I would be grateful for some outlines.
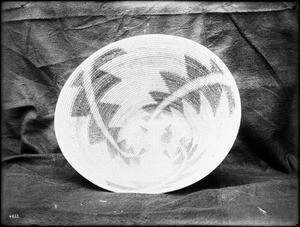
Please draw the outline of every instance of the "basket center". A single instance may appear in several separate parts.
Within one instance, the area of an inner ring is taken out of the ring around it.
[[[152,171],[159,171],[158,174],[162,171],[169,171],[179,165],[183,158],[184,146],[192,140],[192,128],[183,115],[179,112],[162,111],[158,117],[151,119],[151,112],[146,112],[142,110],[135,115],[128,119],[127,121],[121,129],[118,140],[121,145],[120,147],[124,152],[133,154],[140,159],[139,165]]]

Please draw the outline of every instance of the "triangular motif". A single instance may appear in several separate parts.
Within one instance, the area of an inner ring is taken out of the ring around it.
[[[220,84],[214,84],[210,85],[204,86],[200,89],[207,98],[212,108],[214,115],[215,115],[219,104],[222,92],[222,88]]]
[[[77,96],[76,97],[72,107],[71,116],[74,117],[79,117],[88,116],[90,112],[90,109],[86,95],[85,89],[81,88]]]
[[[167,71],[161,71],[160,74],[169,90],[172,93],[179,89],[181,87],[188,82],[186,79],[175,74]]]
[[[93,70],[92,74],[93,74],[102,66],[109,61],[115,58],[123,55],[126,54],[126,51],[120,48],[115,48],[107,52],[100,56],[96,59],[95,60],[93,64]]]
[[[149,92],[149,93],[153,99],[157,102],[158,105],[165,99],[169,96],[171,95],[169,93],[161,92]],[[177,99],[177,100],[173,102],[168,106],[164,109],[167,111],[170,111],[170,106],[180,111],[184,110],[183,109],[182,99],[181,101],[181,99]]]
[[[218,73],[222,74],[223,72],[222,71],[216,63],[212,60],[210,60],[210,69],[211,73]]]
[[[118,83],[121,82],[121,79],[114,76],[113,75],[99,69],[95,75],[92,79],[92,83],[93,89],[95,93],[95,97],[96,101],[100,101],[100,100],[108,90]]]
[[[208,69],[203,65],[195,59],[186,55],[185,56],[185,61],[186,65],[187,73],[190,79],[190,80],[194,80],[194,79],[202,76],[206,76],[211,73],[210,72],[209,69]]]
[[[107,103],[98,102],[97,104],[98,106],[98,110],[107,129],[110,122],[114,115],[120,107],[119,105]]]
[[[186,101],[196,110],[197,114],[199,114],[200,110],[201,101],[200,99],[200,95],[198,91],[195,91],[191,92],[185,96],[184,97],[183,99]]]
[[[83,73],[85,73],[81,70],[75,78],[71,85],[71,87],[76,87],[83,86]]]
[[[120,129],[122,128],[118,127],[111,127],[113,128],[108,128],[109,133],[111,134],[115,141],[117,141]]]
[[[106,139],[105,138],[101,130],[97,124],[93,116],[92,115],[89,121],[89,125],[88,132],[89,141],[91,144],[100,143],[98,142],[102,142]]]
[[[222,87],[224,90],[226,94],[228,99],[229,109],[230,113],[232,113],[235,108],[235,101],[234,96],[232,90],[229,86],[223,85]]]

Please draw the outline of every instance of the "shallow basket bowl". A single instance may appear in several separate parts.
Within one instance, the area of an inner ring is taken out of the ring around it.
[[[67,80],[60,93],[55,112],[55,131],[58,143],[64,156],[74,169],[91,182],[105,189],[116,192],[145,193],[162,193],[177,190],[197,182],[213,171],[223,160],[230,150],[236,138],[240,123],[241,111],[239,92],[233,77],[223,62],[213,53],[205,47],[193,41],[175,36],[154,34],[131,37],[112,43],[97,51],[80,64]]]

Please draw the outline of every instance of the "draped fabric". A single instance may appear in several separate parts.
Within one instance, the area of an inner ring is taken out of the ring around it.
[[[2,186],[2,209],[1,216],[3,224],[70,225],[127,225],[131,224],[230,225],[293,225],[298,223],[298,43],[298,2],[199,2],[169,1],[95,2],[25,2],[19,1],[2,3],[1,46],[2,65],[1,76]],[[166,34],[179,36],[193,40],[207,47],[223,60],[235,79],[241,96],[242,112],[241,126],[236,140],[231,150],[219,167],[205,178],[190,186],[174,192],[155,195],[113,193],[92,184],[73,169],[64,157],[57,143],[53,125],[56,102],[64,84],[76,67],[97,50],[117,40],[143,34]]]

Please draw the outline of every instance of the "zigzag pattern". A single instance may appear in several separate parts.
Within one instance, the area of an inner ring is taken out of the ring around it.
[[[184,57],[188,79],[169,71],[163,71],[159,72],[166,86],[169,90],[170,93],[158,91],[148,91],[149,95],[154,99],[153,108],[158,105],[169,96],[186,84],[191,82],[197,78],[201,77],[205,78],[212,74],[218,74],[222,75],[222,71],[214,61],[210,60],[210,67],[209,69],[192,57],[185,55]],[[79,91],[75,99],[71,113],[71,117],[90,117],[88,128],[88,135],[90,144],[94,144],[106,141],[108,149],[112,158],[116,157],[118,153],[117,149],[106,139],[91,113],[87,99],[87,95],[83,85],[83,72],[80,72],[71,85],[71,87],[79,88]],[[198,115],[201,110],[200,91],[204,94],[209,102],[215,115],[220,101],[223,90],[227,95],[230,113],[234,109],[235,105],[231,88],[222,84],[208,84],[195,91],[192,91],[183,97],[179,98],[166,107],[166,110],[171,112],[170,107],[172,107],[183,113],[184,111],[182,102],[183,100],[190,104],[195,110]],[[92,87],[96,100],[100,100],[111,88],[121,82],[121,79],[104,71],[99,69],[105,63],[119,56],[126,54],[124,50],[117,48],[108,52],[96,59],[93,65],[91,74]],[[121,106],[116,104],[103,102],[98,101],[97,105],[99,113],[107,129],[116,142],[121,127],[109,127],[110,122]],[[124,155],[123,159],[125,163],[136,162],[138,165],[139,161],[139,157],[125,157]],[[122,142],[126,145],[126,140]]]

